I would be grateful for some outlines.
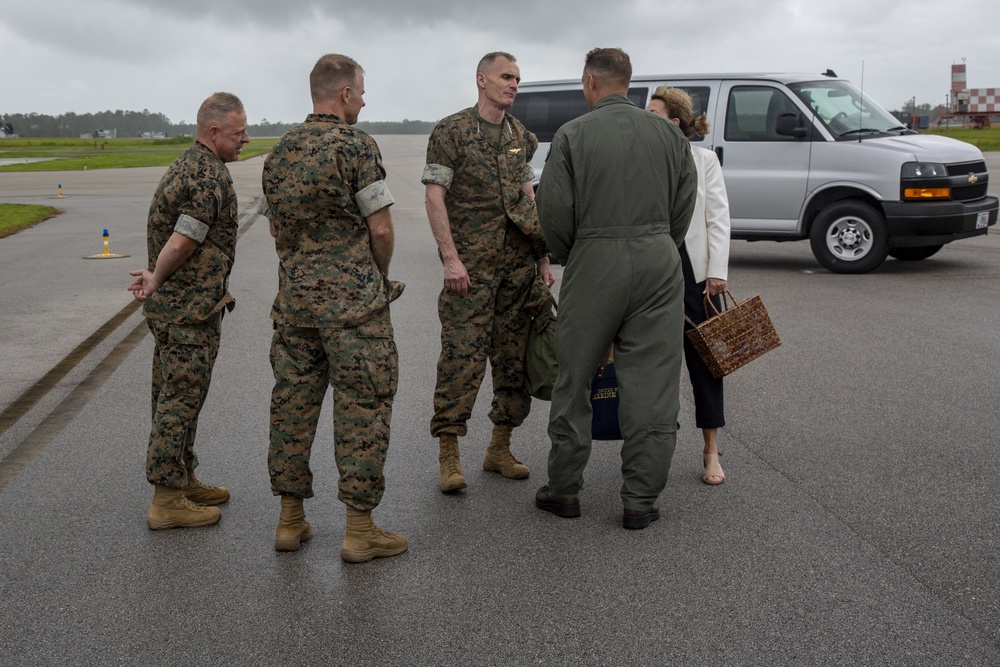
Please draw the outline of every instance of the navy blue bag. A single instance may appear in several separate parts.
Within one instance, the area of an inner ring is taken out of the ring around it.
[[[620,429],[618,412],[619,404],[618,389],[614,363],[613,361],[598,369],[594,376],[592,381],[591,402],[593,411],[592,428],[592,440],[622,440]]]

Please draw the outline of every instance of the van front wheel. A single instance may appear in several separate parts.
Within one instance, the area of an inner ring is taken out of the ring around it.
[[[830,205],[821,211],[816,218],[810,232],[810,242],[814,255],[821,265],[832,272],[855,274],[867,273],[881,264],[887,256],[888,238],[886,224],[881,214],[871,206],[859,200],[844,200]]]

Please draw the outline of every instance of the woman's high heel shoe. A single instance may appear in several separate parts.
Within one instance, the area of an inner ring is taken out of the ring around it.
[[[710,457],[713,455],[707,453],[703,455],[703,461],[705,468],[705,474],[702,479],[705,484],[712,485],[719,485],[725,482],[725,476],[718,459],[722,456],[722,452],[716,452],[714,463],[719,473],[709,474],[709,466],[711,461]]]

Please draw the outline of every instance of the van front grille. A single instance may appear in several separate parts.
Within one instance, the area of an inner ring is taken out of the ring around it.
[[[946,165],[947,171],[949,176],[966,175],[972,173],[979,175],[985,174],[987,170],[985,161],[975,161],[977,162],[959,163]]]
[[[968,201],[980,199],[987,195],[988,185],[980,181],[978,184],[964,187],[953,187],[951,191],[953,200],[960,201]]]

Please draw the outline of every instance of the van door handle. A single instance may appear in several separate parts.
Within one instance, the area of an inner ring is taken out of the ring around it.
[[[720,167],[723,163],[723,147],[720,146],[715,148],[715,151],[717,155],[720,165]]]

